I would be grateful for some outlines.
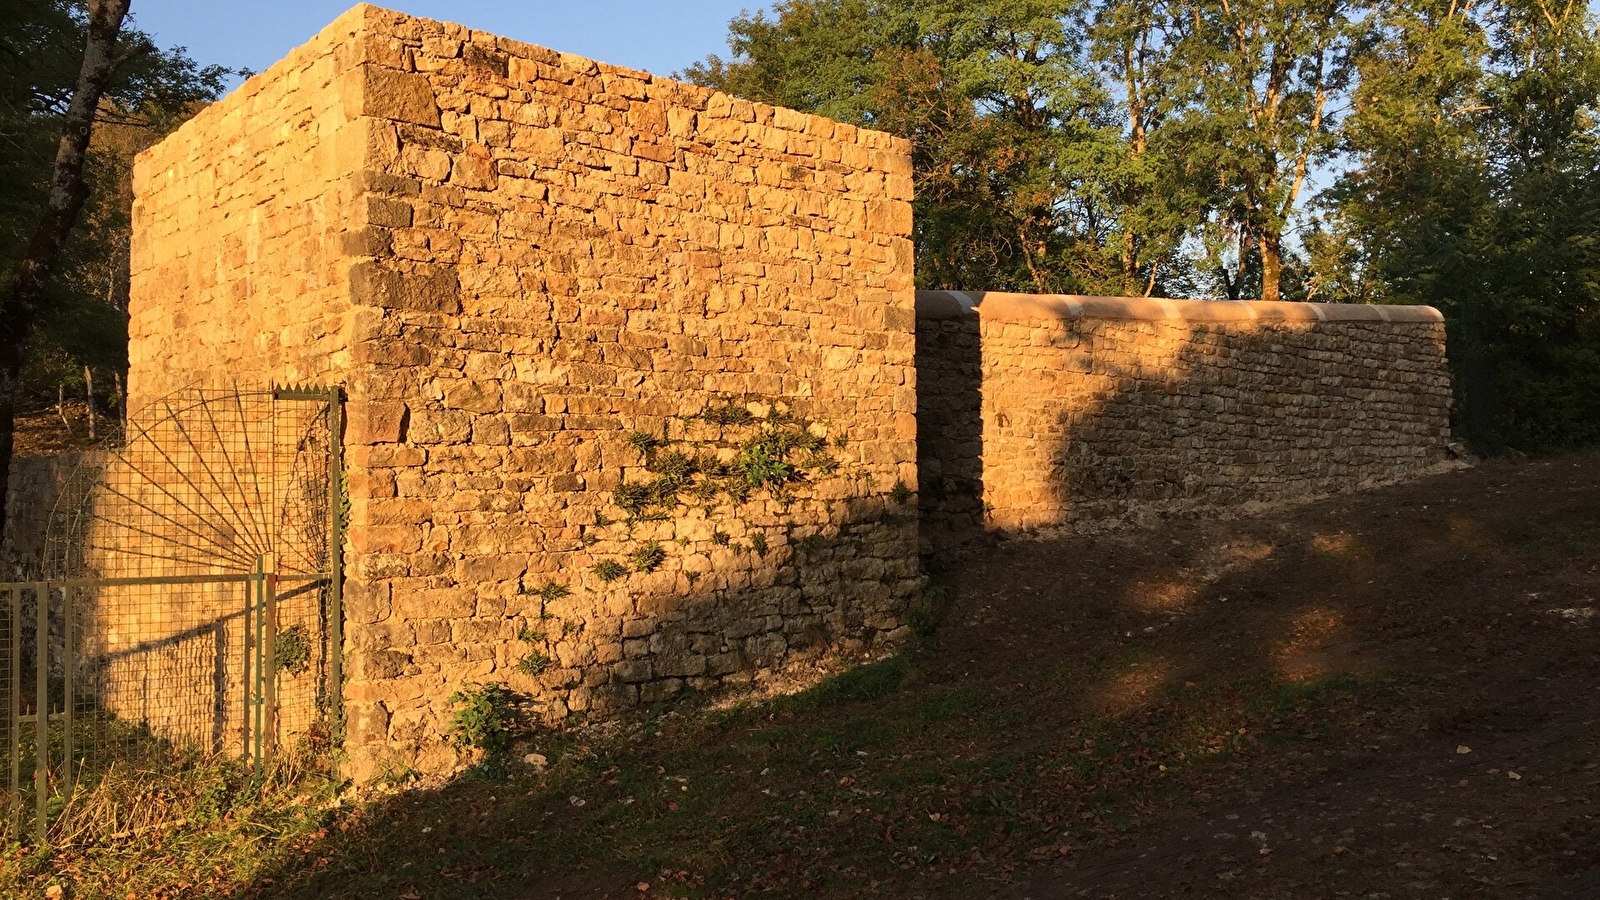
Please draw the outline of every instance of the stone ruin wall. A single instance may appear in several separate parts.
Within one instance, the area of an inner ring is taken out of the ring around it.
[[[441,771],[457,761],[444,742],[454,687],[497,680],[538,699],[549,718],[758,680],[829,652],[875,650],[904,636],[905,607],[920,583],[916,564],[914,340],[909,145],[891,137],[452,26],[362,5],[139,159],[130,390],[148,398],[184,384],[243,379],[341,382],[349,393],[346,621],[346,745],[357,777],[391,766]],[[761,487],[740,503],[724,494],[687,495],[667,508],[618,505],[621,493],[658,480],[667,454],[734,456],[759,436],[807,441],[805,479],[777,496]],[[631,571],[608,582],[595,569],[605,561]],[[647,453],[636,434],[664,442]]]
[[[1445,458],[1451,396],[1442,317],[1430,308],[1246,302],[1217,302],[923,292],[918,297],[919,462],[922,476],[923,540],[938,547],[956,544],[980,530],[1088,529],[1307,499],[1418,474]]]
[[[362,169],[371,122],[360,117],[358,74],[365,50],[356,18],[348,13],[260,76],[252,78],[137,159],[134,169],[130,266],[128,410],[136,417],[165,396],[184,388],[264,387],[271,382],[338,382],[350,368],[348,272],[353,262],[346,246],[362,213],[360,184],[354,175]]]

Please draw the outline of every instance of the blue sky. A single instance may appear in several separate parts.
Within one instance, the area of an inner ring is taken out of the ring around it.
[[[391,0],[377,4],[424,17],[446,20],[554,49],[667,76],[712,52],[726,56],[727,22],[744,8],[764,8],[758,0],[456,0]],[[348,0],[133,0],[131,10],[138,28],[152,35],[162,47],[185,46],[196,62],[264,70],[356,3]]]

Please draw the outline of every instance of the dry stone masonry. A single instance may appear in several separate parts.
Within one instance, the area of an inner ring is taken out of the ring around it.
[[[1248,302],[1213,302],[922,291],[918,297],[919,462],[921,467],[924,539],[937,545],[957,542],[982,528],[1012,531],[1094,527],[1266,503],[1294,501],[1415,475],[1445,458],[1451,397],[1442,317],[1432,308]]]
[[[189,383],[233,380],[339,382],[349,392],[346,742],[358,777],[392,766],[448,769],[448,695],[463,682],[501,681],[540,700],[548,718],[754,680],[815,654],[886,646],[904,635],[905,604],[920,584],[916,563],[914,341],[909,145],[902,140],[454,26],[361,5],[138,160],[129,388],[136,404]]]
[[[184,387],[323,382],[346,390],[345,744],[356,778],[400,766],[440,772],[460,762],[446,740],[452,692],[465,683],[499,681],[536,699],[548,719],[757,681],[826,653],[872,651],[905,638],[908,605],[918,589],[918,517],[934,545],[984,527],[1014,530],[1075,526],[1307,497],[1419,472],[1442,455],[1450,396],[1438,313],[1423,309],[914,293],[910,145],[898,138],[363,4],[142,156],[136,162],[129,388],[133,408]]]

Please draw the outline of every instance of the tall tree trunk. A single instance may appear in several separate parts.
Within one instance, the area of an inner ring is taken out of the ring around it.
[[[1137,268],[1137,258],[1135,237],[1131,231],[1124,231],[1122,245],[1122,292],[1124,296],[1133,296],[1137,288],[1138,275]]]
[[[27,341],[47,299],[47,289],[68,236],[90,193],[82,175],[95,116],[112,77],[133,55],[147,51],[143,46],[118,57],[117,43],[131,0],[90,0],[85,52],[71,102],[65,115],[44,213],[31,237],[8,296],[0,307],[0,535],[4,529],[10,465],[14,449],[15,407],[19,376]]]
[[[1262,263],[1262,292],[1261,299],[1265,301],[1277,301],[1281,299],[1280,288],[1282,260],[1281,234],[1273,232],[1263,232],[1259,240]]]

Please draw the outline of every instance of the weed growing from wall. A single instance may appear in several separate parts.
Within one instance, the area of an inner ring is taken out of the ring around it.
[[[459,748],[481,750],[488,756],[496,756],[508,748],[515,720],[514,695],[501,682],[482,684],[464,684],[447,699],[454,711],[450,727],[450,741]]]
[[[621,482],[613,491],[612,501],[623,513],[630,533],[636,523],[669,520],[683,507],[700,507],[709,518],[720,505],[738,506],[763,493],[786,508],[797,500],[795,490],[802,484],[837,475],[841,464],[834,454],[848,445],[844,434],[834,434],[822,423],[797,419],[783,402],[737,400],[725,397],[713,401],[695,416],[667,421],[659,435],[637,430],[627,435],[627,445],[640,456],[649,478]],[[633,574],[655,573],[667,560],[668,551],[653,539],[627,553],[624,561],[603,558],[594,564],[592,572],[607,585]],[[764,558],[771,550],[770,537],[754,530],[745,541],[737,542],[719,526],[712,531],[712,544]],[[614,523],[599,513],[593,526],[585,528],[579,539],[581,546],[590,547],[602,540],[595,532]],[[801,540],[813,548],[821,539],[813,535]],[[691,585],[704,573],[685,572]],[[786,533],[792,538],[792,522]]]
[[[310,637],[304,625],[296,624],[287,629],[279,631],[275,639],[275,663],[278,670],[287,672],[292,676],[299,676],[309,669],[311,661],[311,651],[312,647]]]

